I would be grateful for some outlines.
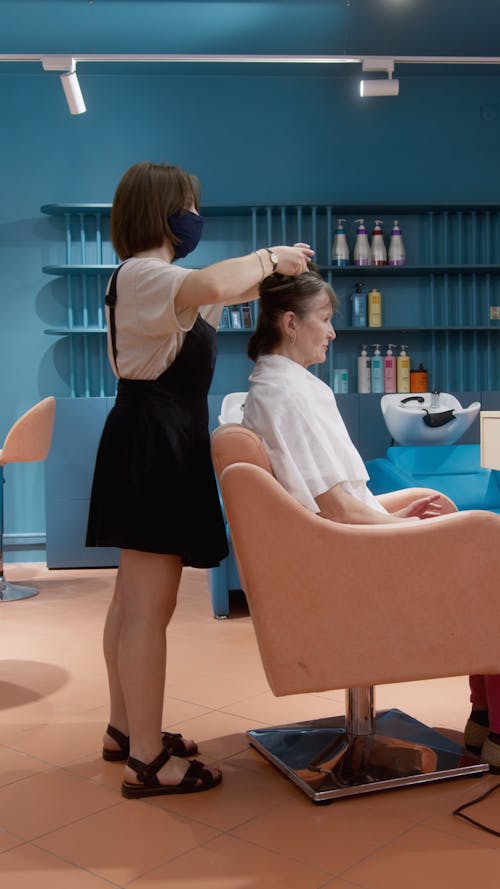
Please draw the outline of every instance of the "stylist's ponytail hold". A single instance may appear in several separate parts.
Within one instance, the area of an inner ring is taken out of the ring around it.
[[[291,311],[301,320],[307,312],[311,300],[322,291],[329,296],[334,312],[338,305],[338,300],[333,290],[315,269],[311,269],[297,276],[286,276],[276,272],[262,280],[259,289],[260,301],[256,329],[250,338],[248,345],[248,355],[254,362],[261,356],[272,353],[280,345],[282,338],[280,319],[287,312]]]

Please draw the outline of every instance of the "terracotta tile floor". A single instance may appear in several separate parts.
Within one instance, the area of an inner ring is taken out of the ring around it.
[[[500,780],[492,776],[454,780],[338,801],[328,806],[316,806],[247,744],[245,733],[249,727],[343,712],[343,691],[275,699],[267,687],[245,604],[236,599],[229,621],[212,619],[206,573],[189,568],[184,574],[178,608],[170,632],[164,725],[199,740],[202,759],[221,761],[224,772],[223,786],[205,794],[126,802],[120,794],[121,765],[101,761],[101,734],[107,720],[107,694],[99,638],[114,578],[114,570],[48,571],[42,565],[7,565],[8,579],[38,584],[38,598],[0,605],[0,886],[4,889],[99,889],[130,886],[134,889],[350,889],[497,889],[500,885],[500,840],[451,816],[458,803],[475,797]],[[467,681],[459,678],[383,687],[377,691],[379,707],[396,706],[459,737],[468,711]],[[477,807],[475,813],[500,829],[500,795]]]

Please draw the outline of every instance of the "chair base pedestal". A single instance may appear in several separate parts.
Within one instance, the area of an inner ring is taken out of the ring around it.
[[[20,600],[38,595],[39,589],[32,587],[28,587],[17,584],[13,584],[1,578],[0,583],[0,602]]]
[[[393,709],[376,713],[373,733],[364,735],[347,734],[345,730],[345,720],[343,716],[252,730],[248,732],[250,743],[305,792],[314,802],[319,803],[344,797],[454,777],[480,774],[489,771],[488,765],[438,732],[397,709]]]

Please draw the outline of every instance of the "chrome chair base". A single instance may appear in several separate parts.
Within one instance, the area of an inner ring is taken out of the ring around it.
[[[0,582],[0,602],[19,600],[36,596],[39,592],[38,588],[24,586],[11,583],[2,579]]]
[[[378,712],[375,716],[373,733],[361,735],[345,733],[345,717],[336,717],[247,731],[251,744],[306,793],[314,802],[319,803],[344,797],[454,777],[480,774],[488,771],[488,765],[438,732],[397,709]]]

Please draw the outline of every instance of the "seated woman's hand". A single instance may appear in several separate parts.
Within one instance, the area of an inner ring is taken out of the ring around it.
[[[396,512],[394,514],[404,518],[416,518],[423,519],[435,517],[440,515],[442,510],[442,504],[439,502],[440,498],[440,493],[429,495],[411,501],[407,506]]]

